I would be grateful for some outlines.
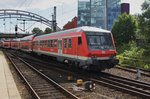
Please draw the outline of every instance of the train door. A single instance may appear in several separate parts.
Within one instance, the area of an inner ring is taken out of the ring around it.
[[[62,39],[59,39],[58,42],[58,55],[61,56],[62,54]]]

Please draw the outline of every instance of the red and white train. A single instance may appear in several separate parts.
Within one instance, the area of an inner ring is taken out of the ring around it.
[[[5,40],[1,41],[1,46],[4,48],[11,48],[10,42],[12,41],[10,40]]]
[[[79,67],[91,70],[103,70],[105,69],[114,67],[117,63],[118,65],[118,61],[116,58],[116,50],[113,37],[110,31],[105,30],[93,27],[83,26],[85,27],[81,27],[63,31],[56,32],[54,33],[46,34],[38,36],[33,35],[22,38],[21,39],[14,42],[10,41],[10,45],[13,50],[14,49],[17,49],[31,53],[36,53],[42,55],[47,55],[52,57],[50,58],[54,58],[58,60],[58,61],[65,62],[72,64]],[[15,42],[18,46],[16,46],[18,48],[14,48],[15,46],[12,47],[11,45],[13,44],[13,46]],[[7,42],[3,41],[3,44],[6,45],[5,43]],[[2,47],[6,48],[5,46]]]

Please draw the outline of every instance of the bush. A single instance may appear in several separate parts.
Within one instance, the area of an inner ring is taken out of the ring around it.
[[[119,58],[119,64],[126,64],[132,66],[140,67],[148,69],[150,69],[150,64],[148,60],[143,60],[146,59],[150,59],[149,57],[145,57],[144,54],[146,50],[144,48],[140,48],[136,47],[136,43],[134,41],[130,41],[132,42],[129,42],[129,44],[125,44],[121,47],[122,51],[120,50],[118,51],[123,52],[118,55],[117,56],[118,60]]]

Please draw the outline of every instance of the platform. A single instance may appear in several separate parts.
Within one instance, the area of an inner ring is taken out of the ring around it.
[[[15,83],[12,75],[7,62],[4,55],[2,51],[0,49],[0,99],[21,99],[21,97]]]

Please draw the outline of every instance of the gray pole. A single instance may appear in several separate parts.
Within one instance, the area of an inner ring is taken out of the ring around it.
[[[54,6],[54,14],[53,18],[54,24],[53,23],[54,27],[53,25],[53,30],[56,31],[56,24],[57,26],[56,19],[56,6]]]
[[[52,13],[52,26],[51,27],[53,32],[54,30],[54,15]]]
[[[107,31],[108,27],[108,2],[109,1],[105,0],[105,28]]]
[[[92,6],[91,2],[92,4],[91,0],[90,0],[90,27],[91,25],[91,21],[92,17],[91,13],[92,15],[92,7],[91,6]]]
[[[23,20],[23,30],[25,33],[25,20]]]

